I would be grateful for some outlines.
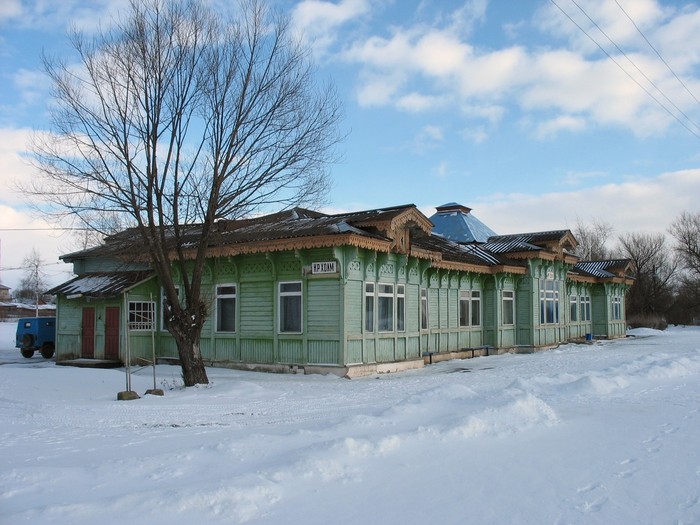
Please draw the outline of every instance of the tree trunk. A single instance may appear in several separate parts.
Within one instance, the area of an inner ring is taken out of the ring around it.
[[[200,348],[200,340],[202,327],[202,323],[192,322],[193,316],[186,315],[186,314],[171,319],[168,326],[168,329],[175,339],[177,345],[184,383],[186,387],[193,386],[197,384],[207,384],[209,383]]]
[[[208,378],[201,354],[199,340],[195,343],[188,341],[178,342],[178,349],[181,365],[184,384],[187,387],[193,386],[197,384],[209,384]]]

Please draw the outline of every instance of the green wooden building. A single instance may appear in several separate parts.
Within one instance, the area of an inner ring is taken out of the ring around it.
[[[332,215],[298,208],[249,220],[219,221],[209,248],[205,279],[209,316],[202,333],[201,350],[207,364],[274,371],[331,372],[349,377],[414,368],[437,360],[511,351],[528,351],[586,337],[619,337],[625,334],[624,294],[630,283],[628,261],[579,261],[572,254],[577,242],[569,230],[500,236],[458,242],[434,230],[434,223],[412,205]],[[125,361],[127,355],[135,362],[146,358],[177,359],[177,349],[167,329],[160,285],[148,265],[131,257],[136,232],[128,230],[106,239],[104,245],[61,257],[74,265],[75,278],[51,290],[57,297],[57,361],[90,360]],[[457,205],[437,210],[460,219],[469,215],[469,209]]]

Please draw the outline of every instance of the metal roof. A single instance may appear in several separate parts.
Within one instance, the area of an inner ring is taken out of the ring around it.
[[[470,208],[454,203],[448,203],[436,208],[438,212],[430,217],[430,221],[434,224],[433,232],[441,235],[448,239],[460,243],[485,243],[491,237],[497,234],[473,215]]]
[[[626,259],[615,259],[613,260],[587,261],[580,261],[574,266],[573,271],[582,275],[587,275],[593,277],[603,278],[622,277],[631,277],[626,275],[631,260]]]
[[[78,297],[106,298],[119,296],[125,291],[150,278],[155,274],[151,271],[135,271],[131,272],[114,272],[86,273],[51,289],[46,293],[54,295],[61,294],[69,297],[73,296]]]

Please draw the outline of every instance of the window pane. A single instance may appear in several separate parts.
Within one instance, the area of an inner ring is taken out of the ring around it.
[[[378,299],[378,327],[379,331],[393,331],[393,297],[380,296]]]
[[[286,283],[280,283],[279,288],[280,292],[279,303],[279,328],[280,332],[302,333],[302,282],[288,282]]]
[[[235,298],[219,298],[217,301],[217,331],[222,332],[235,332]]]
[[[472,297],[471,302],[471,326],[480,326],[480,291],[472,291],[471,294]]]
[[[290,283],[280,283],[280,292],[284,294],[285,293],[301,293],[301,282],[292,282]]]
[[[280,332],[301,332],[301,297],[292,295],[293,296],[282,296],[280,299]]]
[[[370,283],[365,283],[365,331],[370,332],[374,332],[374,305],[375,301],[374,292],[374,284]]]
[[[428,327],[428,304],[427,289],[421,289],[421,296],[420,315],[421,329],[426,330]]]
[[[514,293],[511,291],[503,291],[503,325],[510,325],[514,324]]]
[[[396,312],[396,317],[397,331],[405,331],[405,289],[404,285],[397,285]]]
[[[469,325],[469,291],[460,291],[459,310],[459,327],[465,327]]]

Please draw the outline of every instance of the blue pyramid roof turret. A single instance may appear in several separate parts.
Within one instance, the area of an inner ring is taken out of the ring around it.
[[[437,207],[437,213],[430,217],[430,221],[434,224],[433,233],[438,234],[452,241],[465,244],[474,243],[484,243],[488,241],[489,237],[497,235],[496,233],[473,215],[471,213],[471,209],[455,202],[451,202]]]

